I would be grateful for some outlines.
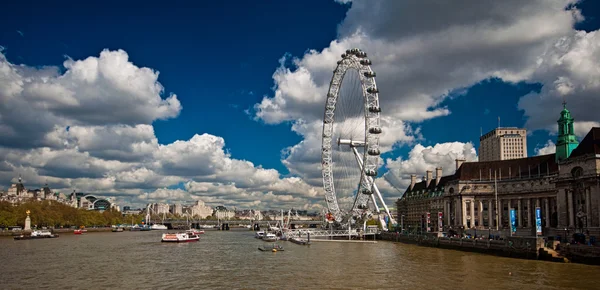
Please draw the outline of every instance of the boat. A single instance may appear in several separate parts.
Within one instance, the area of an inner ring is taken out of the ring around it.
[[[194,242],[199,241],[200,237],[198,235],[194,235],[186,232],[181,232],[179,233],[166,233],[162,235],[161,243],[162,242]]]
[[[255,238],[261,239],[263,238],[265,233],[263,232],[265,231],[257,231],[255,234]]]
[[[114,229],[113,227],[112,232],[123,232],[124,230],[123,228],[119,227],[115,228]]]
[[[53,238],[57,238],[60,236],[51,233],[50,231],[46,230],[35,230],[29,235],[20,235],[13,238],[16,240],[23,240],[36,239]]]
[[[288,240],[291,242],[299,245],[309,245],[311,244],[310,241],[304,240],[306,239],[296,238],[292,238]]]
[[[186,232],[193,235],[197,235],[204,234],[205,232],[204,230],[190,229],[188,230],[186,230]]]
[[[82,233],[87,232],[87,230],[83,229],[75,229],[73,233],[77,235],[84,234]]]
[[[257,248],[261,251],[269,251],[271,252],[284,251],[284,249],[281,245],[275,244],[271,244],[273,245],[264,245]]]
[[[153,224],[151,227],[152,230],[168,230],[168,227],[166,225],[162,224]]]
[[[271,233],[266,233],[268,234],[265,234],[262,238],[263,241],[268,242],[273,242],[277,241],[277,236],[275,234]]]

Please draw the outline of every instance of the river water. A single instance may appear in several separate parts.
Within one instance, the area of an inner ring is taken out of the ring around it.
[[[11,238],[0,238],[0,289],[167,289],[382,289],[597,289],[600,284],[600,267],[577,264],[566,264],[516,259],[381,241],[375,244],[359,243],[315,242],[307,247],[279,241],[286,251],[280,252],[261,252],[256,248],[265,243],[254,238],[251,231],[234,230],[230,231],[207,231],[198,243],[172,244],[160,242],[161,232],[87,233],[83,235],[62,234],[58,239],[15,241]]]

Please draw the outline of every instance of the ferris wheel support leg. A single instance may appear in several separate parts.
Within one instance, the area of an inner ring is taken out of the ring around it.
[[[386,212],[389,217],[392,224],[394,224],[396,223],[393,217],[390,213],[389,209],[384,201],[380,192],[373,180],[373,188],[378,197],[382,203]]]

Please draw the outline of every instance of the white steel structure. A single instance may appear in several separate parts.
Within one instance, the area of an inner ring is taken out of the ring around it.
[[[334,71],[326,101],[323,125],[322,144],[322,171],[325,197],[329,211],[337,223],[344,225],[354,225],[359,222],[365,223],[372,215],[373,211],[380,213],[378,201],[382,204],[390,220],[395,223],[374,181],[376,177],[380,159],[379,136],[382,132],[380,124],[380,114],[381,110],[378,98],[378,91],[375,80],[376,75],[370,67],[371,61],[365,57],[367,53],[355,48],[346,51],[338,62],[338,66]],[[353,201],[344,209],[340,208],[338,197],[342,201]],[[387,229],[383,214],[379,214],[382,226]]]

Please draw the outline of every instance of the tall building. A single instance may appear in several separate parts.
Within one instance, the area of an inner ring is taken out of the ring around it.
[[[556,146],[556,153],[555,157],[557,162],[566,159],[570,156],[572,152],[579,144],[576,137],[574,133],[574,128],[573,124],[574,120],[571,116],[571,113],[567,110],[566,106],[566,102],[563,102],[563,109],[560,114],[560,117],[558,121],[558,136]]]
[[[517,159],[527,157],[527,150],[526,129],[513,127],[500,127],[489,132],[480,137],[479,161],[491,161]]]

